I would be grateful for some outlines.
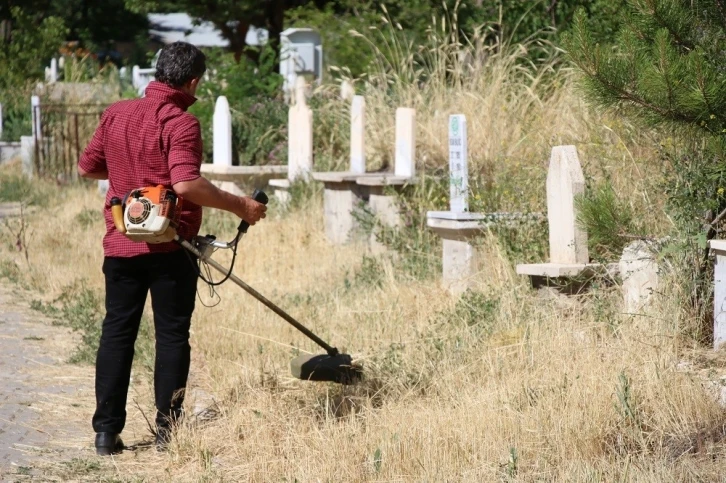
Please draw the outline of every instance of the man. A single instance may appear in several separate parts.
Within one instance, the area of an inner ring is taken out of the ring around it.
[[[190,363],[189,329],[196,296],[197,267],[185,251],[175,243],[150,244],[131,241],[115,229],[110,209],[111,197],[122,198],[134,188],[159,185],[170,187],[184,199],[178,234],[187,240],[197,234],[202,220],[202,206],[227,210],[253,225],[265,216],[266,207],[248,197],[238,197],[222,191],[200,176],[202,157],[202,141],[199,121],[185,110],[195,102],[194,94],[206,68],[204,54],[190,43],[176,42],[163,48],[157,61],[156,81],[149,84],[144,98],[116,103],[106,110],[92,139],[79,160],[78,171],[85,178],[110,180],[105,205],[106,234],[103,240],[106,295],[106,312],[97,356],[95,385],[97,406],[92,422],[96,435],[95,444],[98,455],[114,454],[124,449],[120,434],[125,426],[127,393],[135,342],[147,294],[151,293],[156,339],[154,382],[156,409],[156,442],[158,450],[165,448],[170,439],[172,423],[180,416]]]

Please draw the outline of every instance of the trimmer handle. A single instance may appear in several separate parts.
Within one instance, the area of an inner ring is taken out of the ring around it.
[[[251,198],[260,203],[265,205],[269,202],[269,198],[263,191],[259,190],[255,190]],[[242,233],[246,233],[251,224],[243,220],[238,227],[238,232]]]

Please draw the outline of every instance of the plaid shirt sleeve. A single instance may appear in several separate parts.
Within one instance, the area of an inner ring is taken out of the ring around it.
[[[200,167],[202,162],[203,150],[201,131],[199,122],[194,118],[192,122],[176,129],[171,136],[168,158],[168,164],[172,185],[181,182],[194,180],[200,177]]]
[[[106,157],[104,151],[104,142],[107,120],[108,116],[106,111],[102,117],[96,130],[90,142],[79,159],[78,166],[84,171],[88,173],[95,173],[107,170]]]

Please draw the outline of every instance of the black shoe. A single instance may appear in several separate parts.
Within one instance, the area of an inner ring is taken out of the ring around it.
[[[167,450],[172,438],[172,431],[170,427],[164,426],[157,426],[155,441],[157,451],[165,451]]]
[[[100,432],[96,434],[95,440],[95,444],[97,455],[104,456],[121,453],[124,447],[123,443],[119,434],[112,432]]]

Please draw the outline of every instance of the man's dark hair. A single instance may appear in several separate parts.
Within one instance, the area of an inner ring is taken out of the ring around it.
[[[176,88],[181,87],[190,81],[195,78],[200,78],[206,72],[206,55],[193,45],[185,42],[178,41],[163,47],[157,61],[155,79],[160,82]]]

